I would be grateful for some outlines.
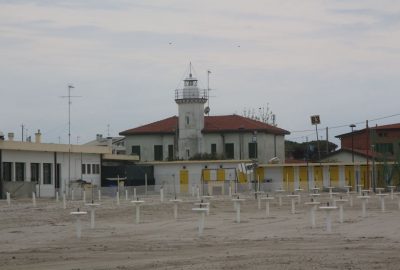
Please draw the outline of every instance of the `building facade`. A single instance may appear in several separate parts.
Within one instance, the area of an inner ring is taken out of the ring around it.
[[[389,125],[375,126],[343,134],[337,135],[336,138],[339,138],[341,142],[341,149],[332,153],[324,158],[323,161],[348,162],[364,162],[368,160],[387,161],[400,160],[400,124],[391,124]]]
[[[2,198],[7,191],[13,196],[17,197],[22,196],[28,196],[35,191],[38,197],[54,197],[57,190],[60,194],[64,192],[68,195],[75,184],[84,182],[99,186],[101,185],[102,169],[103,161],[124,160],[136,161],[138,159],[134,156],[113,155],[111,147],[105,146],[93,146],[41,143],[40,134],[38,131],[35,142],[28,142],[14,141],[12,136],[7,140],[0,138],[0,184]]]
[[[222,159],[241,160],[247,159],[256,160],[261,163],[267,163],[272,159],[284,162],[284,136],[290,132],[271,125],[238,115],[204,116],[209,111],[204,106],[208,99],[207,91],[198,88],[196,79],[190,74],[184,81],[184,88],[175,91],[175,101],[178,106],[178,116],[171,117],[149,124],[121,132],[120,135],[125,136],[126,153],[139,155],[141,161],[148,161],[185,160],[209,157],[214,159],[218,158]]]

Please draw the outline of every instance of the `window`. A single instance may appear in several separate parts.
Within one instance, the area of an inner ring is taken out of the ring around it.
[[[174,161],[174,146],[172,145],[168,145],[168,160],[172,161],[173,159]]]
[[[234,144],[232,143],[226,143],[225,146],[225,157],[228,159],[234,159]]]
[[[257,158],[257,143],[255,142],[251,142],[248,144],[249,154],[249,158]]]
[[[25,163],[22,163],[19,162],[15,163],[16,175],[16,179],[14,180],[19,181],[24,181],[25,179]]]
[[[52,164],[50,163],[44,163],[43,166],[43,184],[51,184],[52,182],[52,172],[51,168]]]
[[[100,174],[100,164],[96,164],[96,174]]]
[[[86,164],[82,164],[81,167],[82,172],[80,173],[85,174],[86,174]]]
[[[211,153],[212,155],[216,155],[217,153],[216,144],[211,144]]]
[[[12,163],[10,162],[3,162],[3,180],[6,181],[12,181]]]
[[[393,148],[393,144],[391,143],[378,143],[377,145],[376,143],[375,151],[381,153],[392,154],[394,153]]]
[[[189,116],[186,116],[185,119],[186,125],[189,125],[190,124],[190,120]]]
[[[91,174],[91,164],[87,164],[87,174]]]
[[[96,174],[96,168],[95,164],[92,164],[92,173],[95,174]]]
[[[61,172],[61,164],[59,163],[56,164],[55,179],[55,188],[60,188]]]
[[[133,147],[132,145],[132,149],[131,153],[132,155],[136,155],[139,156],[139,160],[140,158],[140,146],[138,145],[134,145]]]
[[[31,163],[31,182],[38,182],[39,180],[40,174],[39,170],[40,166],[39,165],[41,164],[37,163]]]
[[[186,149],[186,156],[188,160],[190,157],[190,150],[188,149]]]
[[[163,146],[161,145],[154,145],[154,160],[158,161],[162,161],[163,159]]]

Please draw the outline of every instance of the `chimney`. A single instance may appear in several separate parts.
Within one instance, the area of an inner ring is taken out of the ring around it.
[[[8,134],[8,140],[10,141],[14,141],[14,134],[15,133],[11,132],[9,133]]]
[[[102,139],[102,134],[96,134],[96,139],[97,141],[101,141]]]
[[[36,134],[35,132],[35,143],[41,143],[41,137],[40,128]]]

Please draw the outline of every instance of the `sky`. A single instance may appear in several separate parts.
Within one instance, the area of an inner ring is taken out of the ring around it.
[[[212,71],[209,78],[211,115],[242,114],[245,109],[269,106],[275,115],[278,126],[291,132],[287,139],[302,142],[316,139],[315,129],[310,120],[310,115],[320,115],[319,136],[325,138],[325,130],[328,126],[329,139],[337,143],[333,136],[349,132],[349,125],[355,123],[358,129],[364,128],[368,119],[370,126],[400,122],[400,0],[299,0],[288,1],[250,0],[246,1],[212,0],[193,1],[175,0],[0,0],[0,129],[3,133],[14,132],[17,140],[21,139],[23,123],[24,134],[32,136],[40,128],[44,142],[68,143],[68,100],[62,97],[68,95],[68,85],[73,84],[71,111],[71,142],[82,143],[95,139],[96,134],[116,136],[121,131],[176,115],[178,110],[174,100],[174,90],[181,87],[190,62],[201,87],[207,88],[207,70]]]

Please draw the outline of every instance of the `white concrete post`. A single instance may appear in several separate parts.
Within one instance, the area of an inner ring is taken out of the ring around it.
[[[56,202],[59,202],[59,192],[57,190],[56,195]]]
[[[387,196],[387,194],[385,193],[380,193],[375,195],[380,197],[381,207],[381,212],[385,212],[385,196]]]
[[[101,189],[98,189],[98,200],[101,201]]]
[[[119,191],[116,192],[116,197],[117,205],[121,205],[120,204]]]
[[[74,198],[74,190],[72,187],[71,192],[71,199],[73,202]]]
[[[162,188],[160,188],[160,201],[163,202],[164,200],[164,189]]]
[[[84,188],[83,193],[83,203],[86,203],[86,191]]]
[[[239,223],[240,223],[240,203],[239,201],[236,205],[236,222]]]
[[[134,189],[134,198],[138,197],[137,196],[137,192],[135,187]]]
[[[63,198],[63,209],[66,209],[66,196],[65,191],[62,196]]]
[[[125,200],[128,201],[128,191],[129,190],[125,189]]]
[[[10,193],[8,192],[6,192],[7,202],[8,206],[12,206],[11,205]]]
[[[200,200],[200,189],[197,185],[196,188],[196,192],[197,196],[196,194],[198,200],[199,198]]]
[[[36,207],[36,196],[35,192],[32,192],[32,202],[34,207]]]

